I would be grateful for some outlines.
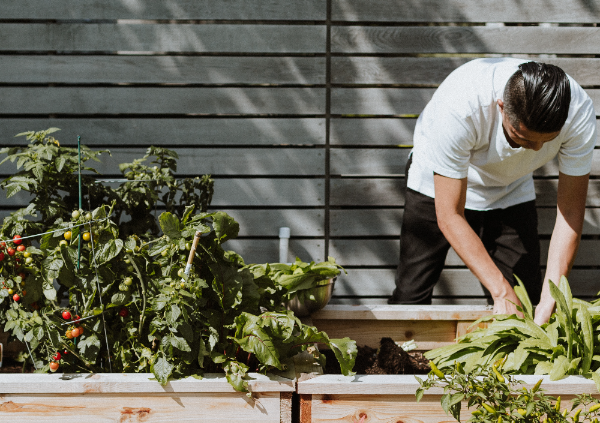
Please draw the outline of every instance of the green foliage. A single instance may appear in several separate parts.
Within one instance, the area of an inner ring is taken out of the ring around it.
[[[519,308],[523,313],[523,318],[512,315],[495,315],[478,320],[474,324],[487,323],[487,327],[478,329],[464,336],[455,344],[430,351],[425,354],[427,358],[432,359],[440,369],[452,367],[456,361],[462,363],[469,372],[478,364],[489,365],[501,356],[508,355],[504,368],[508,373],[550,375],[551,380],[557,380],[569,375],[582,375],[587,378],[593,378],[600,390],[600,344],[597,340],[600,332],[600,306],[597,301],[592,303],[573,298],[567,279],[563,277],[558,288],[554,283],[550,283],[550,291],[557,304],[556,312],[551,316],[548,323],[538,326],[533,320],[530,301],[524,289],[520,286],[514,289],[525,308]]]
[[[503,359],[489,366],[476,365],[469,372],[458,362],[447,368],[447,374],[437,374],[433,370],[425,380],[416,377],[420,385],[416,393],[417,401],[421,399],[425,391],[435,387],[443,389],[441,404],[445,412],[452,415],[457,421],[461,422],[461,403],[466,403],[470,415],[467,421],[484,423],[509,422],[537,423],[544,422],[564,423],[581,422],[597,422],[600,415],[600,401],[587,394],[578,395],[572,402],[571,409],[561,408],[561,400],[544,394],[544,390],[540,388],[542,380],[530,389],[523,386],[524,382],[516,379],[509,375],[502,375],[500,371]]]
[[[245,267],[241,256],[222,248],[225,242],[238,236],[239,224],[224,212],[206,212],[212,193],[212,180],[208,177],[179,182],[174,177],[177,155],[174,151],[151,147],[143,158],[120,166],[129,182],[115,189],[102,186],[89,177],[83,181],[89,191],[83,203],[99,204],[87,213],[77,208],[76,150],[63,148],[49,136],[53,130],[26,133],[30,146],[0,150],[10,160],[25,168],[0,184],[11,195],[23,189],[36,196],[29,207],[15,212],[5,219],[0,231],[0,239],[49,232],[36,240],[24,239],[25,250],[0,261],[0,322],[6,331],[27,344],[29,349],[20,356],[27,363],[33,362],[38,371],[46,372],[56,353],[61,352],[60,369],[64,372],[151,372],[162,385],[172,378],[201,375],[206,371],[224,371],[231,385],[242,391],[247,389],[247,372],[254,371],[284,370],[294,355],[316,344],[325,344],[334,351],[345,374],[352,374],[357,345],[349,339],[329,339],[326,334],[304,324],[283,307],[286,291],[275,289],[275,282],[265,274],[257,275]],[[332,260],[315,266],[313,273],[329,274],[336,265]],[[183,273],[196,233],[199,237],[189,274]],[[166,210],[156,219],[151,213],[159,201]],[[100,155],[84,148],[86,161]],[[68,293],[68,306],[59,304],[64,292]],[[73,319],[65,320],[61,314],[67,308]],[[143,165],[149,157],[154,157],[151,167]],[[121,219],[127,215],[135,218],[122,224]],[[18,293],[21,298],[17,301],[8,292]],[[194,213],[195,206],[200,206],[200,213]]]

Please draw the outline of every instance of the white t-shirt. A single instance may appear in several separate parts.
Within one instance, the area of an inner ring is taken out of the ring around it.
[[[502,126],[502,118],[497,100],[503,98],[504,88],[508,80],[524,60],[511,58],[475,59],[454,70],[436,91],[417,121],[414,137],[413,160],[407,180],[408,187],[430,197],[435,197],[433,177],[434,172],[447,177],[459,179],[467,177],[467,190],[466,209],[487,210],[504,208],[535,199],[535,194],[532,172],[558,156],[559,171],[567,175],[580,176],[590,172],[593,151],[596,140],[596,117],[591,99],[580,86],[570,76],[571,102],[567,120],[557,138],[544,144],[539,151],[511,147],[505,137]]]

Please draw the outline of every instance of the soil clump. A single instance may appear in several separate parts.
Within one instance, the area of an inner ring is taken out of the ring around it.
[[[358,346],[358,352],[354,368],[354,372],[358,374],[426,374],[430,372],[429,360],[424,357],[422,352],[416,351],[406,352],[390,338],[382,338],[380,341],[380,348],[376,349],[368,346]],[[325,350],[321,352],[326,356],[326,365],[324,369],[324,374],[341,374],[341,369],[332,350]]]

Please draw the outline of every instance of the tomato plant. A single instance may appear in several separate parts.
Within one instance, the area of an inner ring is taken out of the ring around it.
[[[28,275],[20,280],[14,276],[20,263],[12,259],[2,269],[2,282],[20,296],[20,303],[5,301],[7,289],[0,290],[0,323],[32,351],[22,355],[42,371],[57,370],[57,351],[70,352],[70,358],[61,364],[65,372],[152,372],[160,383],[165,384],[169,378],[201,374],[206,371],[224,371],[230,383],[238,390],[246,390],[245,376],[251,371],[284,370],[296,354],[316,344],[325,344],[334,351],[345,374],[351,374],[357,347],[351,339],[331,339],[324,333],[304,324],[282,305],[288,290],[278,287],[268,274],[258,275],[248,269],[239,255],[224,248],[224,244],[238,235],[239,224],[224,212],[206,212],[213,193],[213,180],[207,175],[200,178],[175,179],[177,153],[152,146],[143,158],[119,166],[124,176],[131,181],[115,188],[96,183],[90,175],[82,175],[85,188],[83,203],[92,205],[87,212],[77,207],[76,150],[56,144],[51,130],[25,133],[30,145],[1,149],[0,153],[23,169],[0,183],[9,197],[22,190],[28,191],[34,199],[28,207],[11,213],[0,229],[0,239],[8,239],[16,234],[45,234],[26,248],[33,261],[25,263]],[[101,152],[82,147],[85,171],[96,172],[84,162],[97,160]],[[195,235],[199,238],[190,274],[183,273]],[[158,204],[166,210],[157,220],[152,213]],[[94,239],[79,250],[79,233],[85,241]]]

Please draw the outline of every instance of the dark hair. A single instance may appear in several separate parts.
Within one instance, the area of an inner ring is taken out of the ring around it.
[[[510,123],[517,128],[522,124],[528,129],[540,133],[559,132],[567,119],[571,96],[568,77],[562,69],[554,65],[535,62],[528,62],[519,65],[519,70],[514,73],[507,83],[504,92],[504,110]]]

